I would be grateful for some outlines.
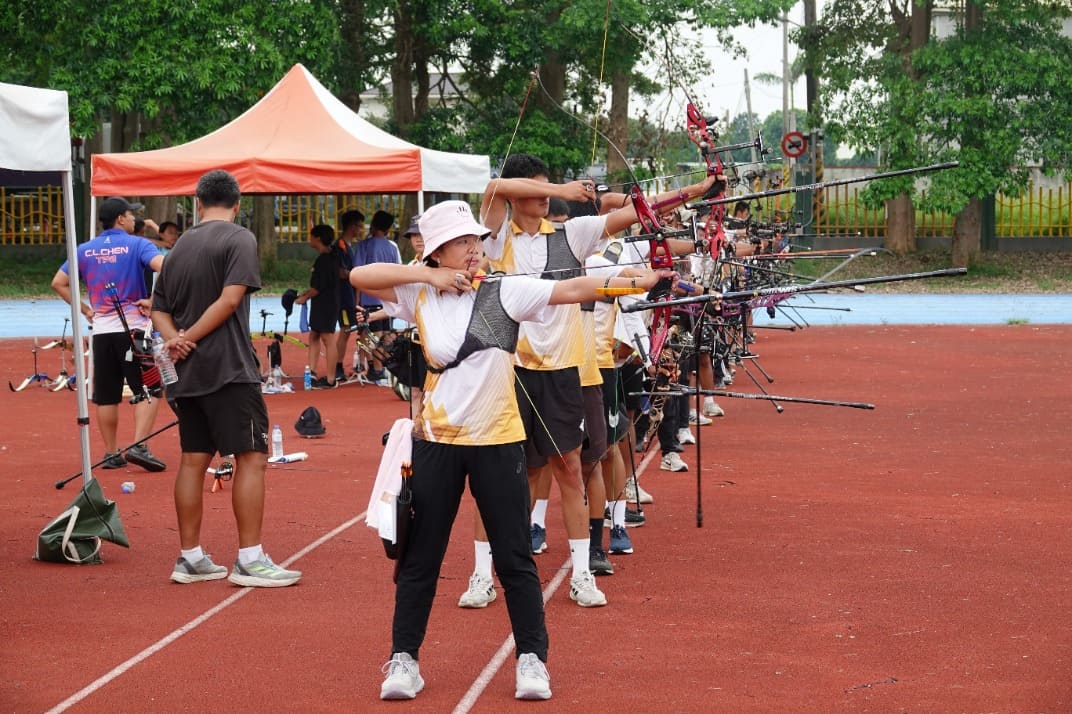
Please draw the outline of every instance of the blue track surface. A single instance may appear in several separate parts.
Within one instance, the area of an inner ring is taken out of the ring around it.
[[[812,294],[798,296],[781,304],[775,320],[769,320],[764,310],[756,311],[755,324],[808,324],[814,326],[904,324],[957,324],[998,325],[1013,322],[1027,322],[1031,324],[1063,324],[1072,322],[1072,295],[922,294],[901,295]],[[59,337],[64,326],[64,319],[70,317],[70,308],[59,299],[51,300],[0,300],[0,338],[27,337]],[[267,318],[267,330],[283,331],[284,316],[279,297],[254,297],[252,304],[250,324],[253,331],[260,331],[262,324],[261,309],[271,313]],[[298,330],[298,310],[289,317],[288,331],[293,335]]]

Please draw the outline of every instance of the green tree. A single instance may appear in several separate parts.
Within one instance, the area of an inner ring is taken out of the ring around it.
[[[954,266],[966,266],[979,255],[983,201],[998,192],[1016,196],[1026,188],[1030,179],[1026,166],[1037,166],[1047,174],[1072,167],[1072,132],[1063,110],[1072,103],[1072,84],[1067,80],[1072,61],[1072,39],[1062,33],[1060,19],[1071,17],[1069,7],[1048,2],[985,2],[969,0],[952,36],[919,51],[913,60],[922,74],[920,103],[922,127],[938,159],[958,159],[962,164],[957,170],[938,174],[931,180],[930,201],[935,207],[957,213],[954,228],[952,258]]]
[[[924,162],[928,148],[918,139],[919,111],[917,86],[918,72],[912,62],[913,52],[928,43],[933,0],[891,0],[887,3],[873,3],[866,0],[835,0],[825,6],[821,19],[800,38],[806,54],[806,66],[819,69],[822,81],[818,90],[819,110],[830,126],[829,134],[841,138],[857,151],[879,149],[886,167],[895,169],[910,168]],[[873,203],[886,203],[887,219],[886,248],[904,254],[915,249],[915,216],[912,199],[915,192],[913,178],[907,177],[871,183],[864,193]]]
[[[1049,172],[1068,165],[1072,147],[1068,127],[1060,119],[1072,91],[1067,80],[1072,41],[1061,34],[1060,21],[1070,16],[1069,6],[1042,0],[969,0],[947,12],[955,28],[949,37],[932,37],[933,1],[901,0],[881,4],[857,0],[836,0],[826,5],[818,27],[808,34],[807,48],[824,74],[820,97],[825,116],[830,117],[840,135],[859,151],[878,150],[884,168],[907,168],[948,158],[960,160],[959,168],[930,176],[929,205],[957,213],[953,257],[954,266],[967,265],[979,251],[979,219],[983,200],[998,190],[1015,192],[1026,187],[1028,176],[1023,165],[1036,162]],[[864,194],[872,200],[887,202],[887,246],[899,253],[914,249],[913,176],[872,183]]]

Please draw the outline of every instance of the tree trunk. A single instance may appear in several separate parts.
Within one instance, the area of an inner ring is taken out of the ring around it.
[[[415,120],[413,97],[413,80],[414,46],[412,27],[412,18],[405,2],[397,3],[394,15],[394,44],[395,56],[391,67],[392,89],[392,103],[393,117],[400,137],[407,140]]]
[[[954,223],[951,254],[951,267],[957,268],[968,267],[979,255],[981,248],[982,199],[972,198],[956,217]]]
[[[341,19],[340,32],[342,43],[342,58],[340,64],[341,89],[339,95],[340,100],[355,113],[360,109],[361,101],[360,94],[362,87],[356,86],[367,64],[367,54],[365,50],[366,16],[364,0],[341,0],[338,5]]]
[[[278,259],[278,239],[274,211],[276,197],[272,195],[254,195],[253,200],[253,217],[251,229],[257,239],[259,256],[262,269],[269,269],[273,268]]]
[[[607,136],[614,146],[620,147],[623,151],[627,150],[628,142],[628,114],[630,94],[630,87],[629,76],[624,70],[614,70],[611,75],[611,101]],[[624,159],[612,148],[608,145],[606,158],[607,168],[607,176],[610,181],[617,181],[627,176],[629,172]]]
[[[903,255],[916,250],[916,225],[913,204],[911,195],[904,193],[886,201],[886,223],[887,229],[884,247],[898,255]]]

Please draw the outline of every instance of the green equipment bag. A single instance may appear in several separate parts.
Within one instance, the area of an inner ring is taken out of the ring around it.
[[[67,509],[48,524],[39,534],[34,559],[49,562],[85,564],[103,563],[99,554],[103,539],[128,548],[129,543],[120,520],[116,503],[105,498],[98,481],[91,477]]]

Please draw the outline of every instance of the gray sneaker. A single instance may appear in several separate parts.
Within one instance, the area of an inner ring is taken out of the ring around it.
[[[244,565],[236,561],[228,579],[233,584],[250,587],[283,587],[295,584],[299,581],[302,575],[301,571],[293,571],[284,569],[276,565],[265,552],[261,559],[252,563]]]
[[[203,558],[193,565],[184,558],[180,556],[177,560],[170,578],[172,581],[185,584],[220,579],[226,577],[228,572],[226,567],[217,565],[212,561],[209,555],[205,554]]]
[[[127,463],[121,452],[117,451],[118,452],[106,454],[105,458],[100,465],[102,469],[117,469],[124,468]]]
[[[407,653],[395,653],[389,661],[383,666],[381,671],[387,676],[381,686],[381,700],[414,699],[423,688],[425,683],[419,672],[419,664]]]
[[[516,677],[515,698],[521,700],[548,700],[552,694],[549,683],[550,679],[549,674],[544,664],[535,653],[524,653],[519,656],[516,668]]]
[[[166,470],[167,466],[152,454],[147,445],[143,444],[138,444],[127,449],[126,460],[150,472],[160,472]]]
[[[596,576],[607,575],[613,575],[614,569],[605,552],[600,546],[595,548],[590,548],[589,561],[589,568],[591,573]]]

